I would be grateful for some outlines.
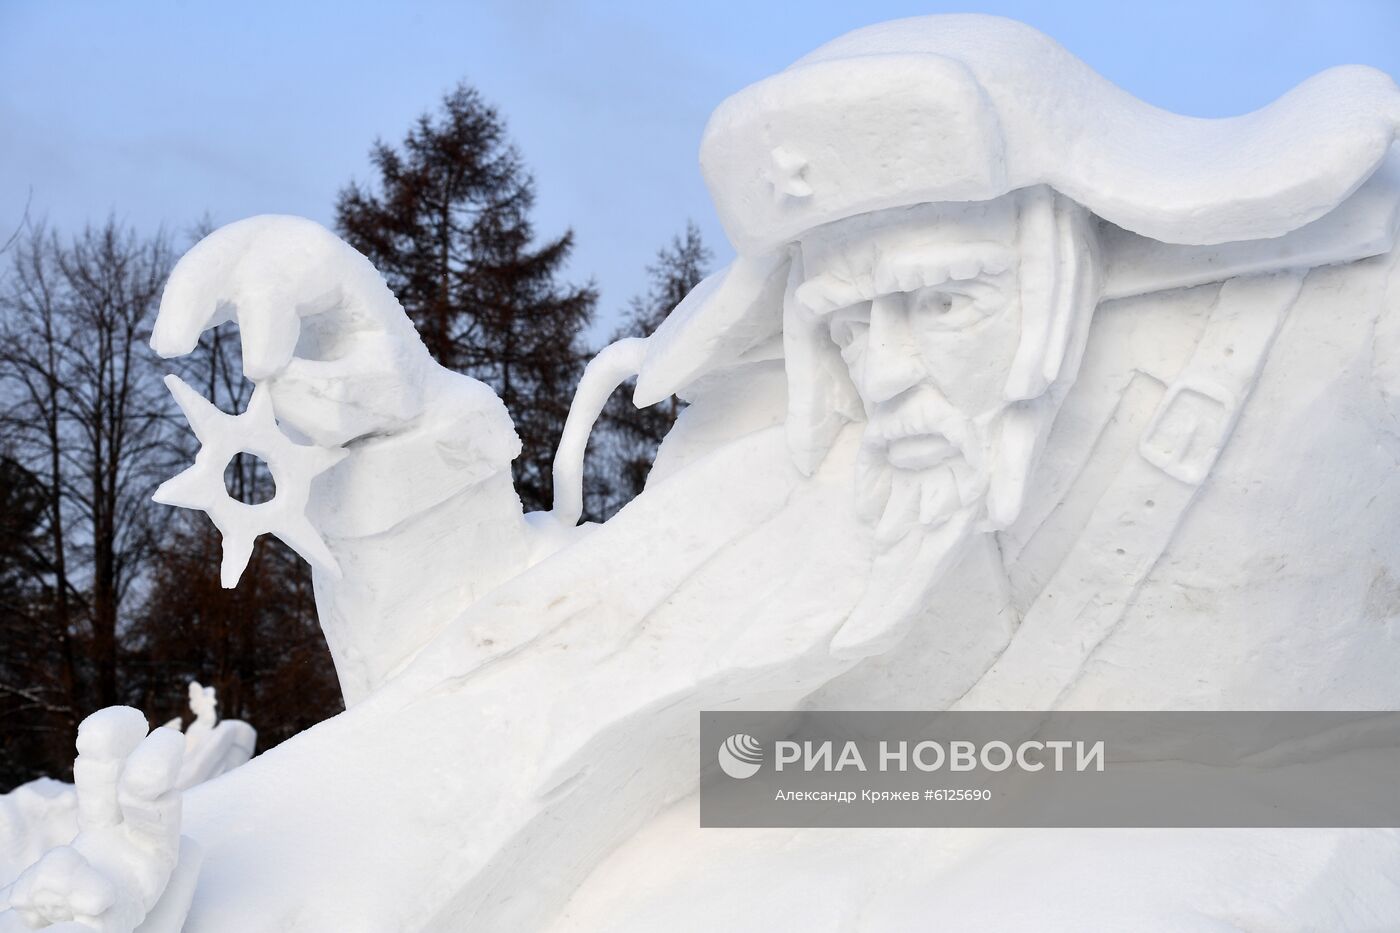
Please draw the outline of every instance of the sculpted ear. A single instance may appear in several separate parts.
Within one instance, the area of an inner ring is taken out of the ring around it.
[[[1077,372],[1087,332],[1087,323],[1098,298],[1097,250],[1091,215],[1085,209],[1043,185],[1022,191],[1018,240],[1021,317],[1021,339],[1004,391],[1007,401],[1023,401],[1038,398],[1056,383],[1071,384]]]
[[[811,475],[823,459],[844,424],[862,417],[863,410],[860,399],[836,344],[831,339],[825,322],[796,299],[796,291],[803,281],[801,252],[794,250],[783,300],[783,347],[788,390],[787,441],[798,469],[805,475]]]

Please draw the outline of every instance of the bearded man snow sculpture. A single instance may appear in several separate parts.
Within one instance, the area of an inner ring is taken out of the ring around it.
[[[1400,314],[1394,289],[1400,91],[1377,71],[1335,68],[1247,118],[1202,122],[1155,111],[1112,87],[1039,33],[1003,19],[955,16],[904,21],[853,32],[722,104],[705,132],[701,165],[740,258],[694,291],[651,339],[611,347],[586,373],[558,458],[555,512],[522,516],[507,469],[519,447],[501,403],[481,384],[435,367],[370,264],[321,228],[291,218],[254,218],[215,233],[180,262],[167,290],[153,343],[166,356],[187,351],[208,325],[238,321],[246,368],[294,440],[346,453],[318,475],[273,476],[306,485],[320,614],[351,709],[186,798],[184,830],[205,852],[189,929],[580,929],[853,925],[890,929],[943,909],[958,927],[1179,929],[1229,918],[1267,926],[1361,924],[1400,917],[1400,892],[1375,865],[1400,851],[1390,833],[1176,834],[1140,847],[1124,836],[834,832],[699,833],[693,817],[695,711],[706,708],[1396,708],[1399,475]],[[635,370],[640,405],[678,393],[691,402],[660,451],[645,493],[600,528],[575,528],[581,438],[616,379]],[[1029,914],[1001,898],[955,908],[1009,874],[1048,893]],[[201,478],[220,462],[170,490],[170,501],[202,506]],[[1187,887],[1166,893],[1152,879],[1196,867]],[[258,517],[229,515],[229,529],[247,535]]]

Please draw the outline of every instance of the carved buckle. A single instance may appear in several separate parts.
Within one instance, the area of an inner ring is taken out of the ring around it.
[[[1186,374],[1172,383],[1152,417],[1139,443],[1139,452],[1143,458],[1173,478],[1192,485],[1199,485],[1204,481],[1230,434],[1239,408],[1238,397],[1220,384],[1194,374]]]

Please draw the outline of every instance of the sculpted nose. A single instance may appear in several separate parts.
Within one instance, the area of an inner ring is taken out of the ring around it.
[[[919,383],[924,374],[910,328],[902,294],[878,297],[872,303],[868,336],[860,383],[861,393],[867,403],[877,403],[887,401]]]

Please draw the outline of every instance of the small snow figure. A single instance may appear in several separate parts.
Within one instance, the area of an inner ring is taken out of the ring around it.
[[[193,466],[159,486],[152,499],[158,503],[205,511],[221,533],[223,545],[221,580],[223,588],[235,587],[251,555],[255,539],[263,533],[273,533],[306,560],[338,579],[341,572],[335,559],[305,515],[312,479],[346,457],[345,450],[295,444],[278,428],[267,389],[257,386],[244,413],[236,416],[222,412],[174,374],[164,379],[201,444]],[[250,505],[229,497],[222,477],[227,463],[241,451],[265,460],[277,488],[272,500]]]
[[[238,720],[218,720],[216,688],[203,686],[195,680],[189,684],[189,708],[196,715],[185,734],[185,754],[177,785],[182,790],[200,784],[247,762],[254,752],[257,732],[249,723]]]
[[[196,716],[187,733],[190,738],[197,737],[201,738],[213,730],[217,719],[216,709],[218,704],[214,687],[203,687],[198,681],[192,681],[189,685],[189,708]]]

